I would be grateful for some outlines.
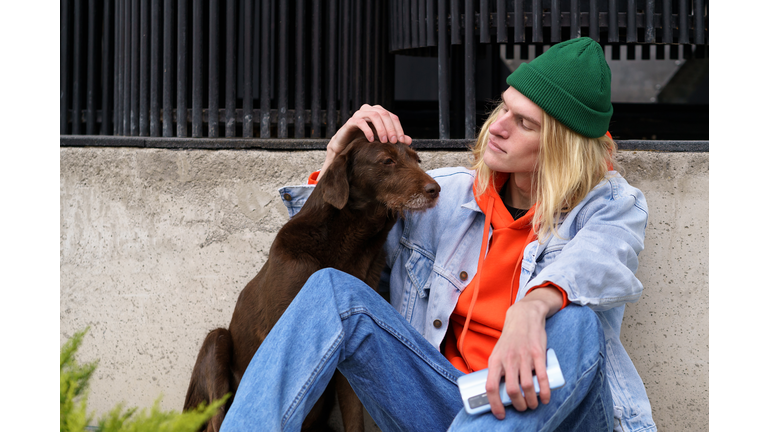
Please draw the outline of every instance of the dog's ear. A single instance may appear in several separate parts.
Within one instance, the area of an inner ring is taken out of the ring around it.
[[[321,180],[324,183],[322,191],[323,200],[334,207],[340,210],[346,205],[349,197],[349,185],[347,175],[347,169],[348,151],[344,151],[338,155],[329,167]]]

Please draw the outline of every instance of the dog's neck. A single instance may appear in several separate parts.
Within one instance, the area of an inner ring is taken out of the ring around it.
[[[342,209],[338,209],[323,201],[318,194],[313,193],[305,204],[300,213],[294,217],[295,223],[303,223],[302,220],[311,221],[323,220],[325,224],[318,230],[315,225],[307,223],[307,230],[314,229],[315,232],[305,234],[310,237],[308,247],[323,249],[331,241],[340,246],[337,251],[346,256],[342,260],[350,260],[374,258],[382,246],[389,232],[396,221],[398,216],[386,208],[383,204],[370,201],[362,205],[351,200]]]

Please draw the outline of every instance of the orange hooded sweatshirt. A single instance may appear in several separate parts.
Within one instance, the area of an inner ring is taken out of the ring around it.
[[[473,187],[478,205],[486,216],[481,252],[476,275],[460,296],[451,318],[445,341],[445,355],[458,370],[468,373],[487,368],[488,359],[501,334],[508,309],[514,302],[517,295],[524,248],[537,238],[533,228],[532,221],[535,211],[535,205],[523,216],[516,220],[511,216],[498,192],[510,176],[498,173],[494,178],[493,184],[481,195],[477,196],[477,182]],[[567,296],[562,289],[551,283],[545,283],[533,289],[548,286],[558,288],[563,295],[563,308],[568,304]],[[490,226],[493,226],[493,236],[487,248]]]

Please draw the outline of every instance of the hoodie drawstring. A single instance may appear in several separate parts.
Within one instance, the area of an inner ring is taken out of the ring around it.
[[[489,249],[488,240],[490,229],[494,200],[490,198],[485,213],[486,217],[484,227],[482,241],[482,247],[479,259],[477,272],[475,276],[478,282],[475,288],[469,308],[457,346],[460,354],[464,360],[465,364],[469,364],[467,360],[464,356],[464,342],[469,326],[476,301],[479,293],[480,285],[480,277],[488,248]]]

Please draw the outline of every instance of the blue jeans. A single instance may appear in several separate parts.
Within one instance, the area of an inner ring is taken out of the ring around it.
[[[568,306],[547,320],[548,347],[555,349],[566,380],[565,386],[552,391],[550,403],[521,413],[508,405],[505,420],[499,421],[490,413],[470,416],[464,411],[456,381],[463,374],[417,332],[395,309],[363,282],[347,274],[327,268],[316,273],[310,278],[257,351],[245,373],[222,426],[222,431],[298,431],[306,415],[320,396],[337,368],[345,376],[376,423],[384,431],[461,431],[516,430],[611,431],[613,426],[613,406],[609,388],[604,376],[605,350],[602,327],[594,312],[585,307]]]

